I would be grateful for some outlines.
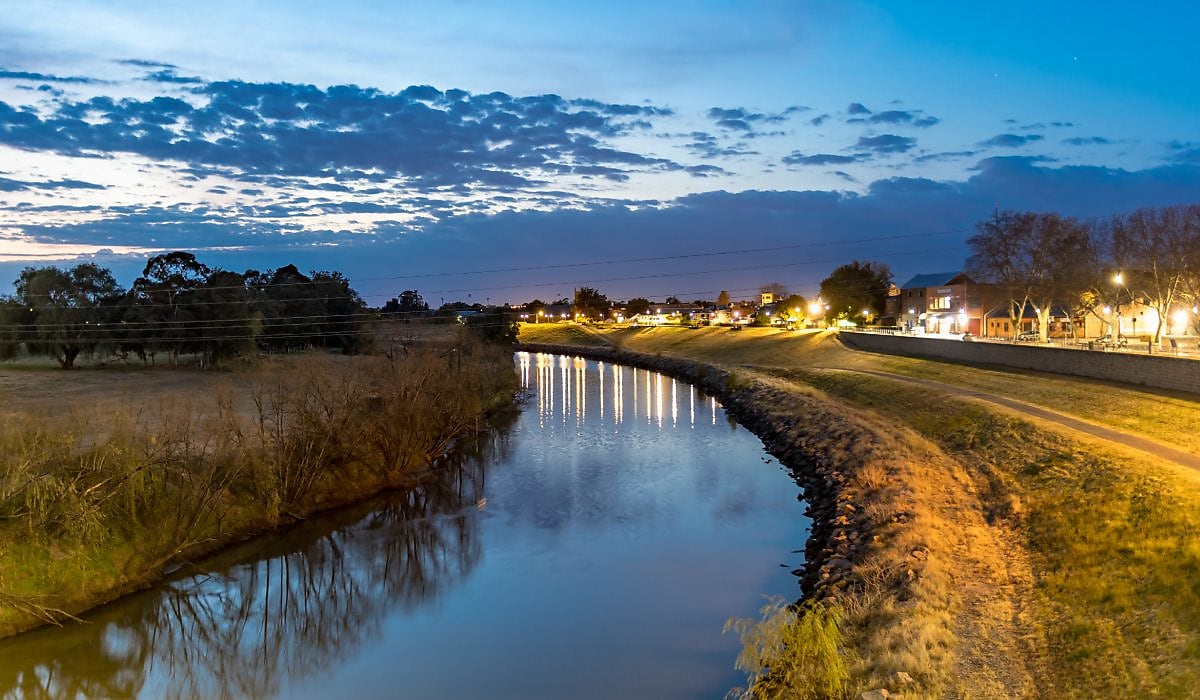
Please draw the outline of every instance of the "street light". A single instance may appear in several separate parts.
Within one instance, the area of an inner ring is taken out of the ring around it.
[[[1110,332],[1111,340],[1113,347],[1118,347],[1121,333],[1120,312],[1121,292],[1121,288],[1123,284],[1123,274],[1119,271],[1114,274],[1112,279],[1117,288],[1114,319]]]

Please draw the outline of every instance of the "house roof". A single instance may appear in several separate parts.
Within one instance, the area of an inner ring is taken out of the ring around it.
[[[900,288],[905,289],[945,286],[951,283],[960,276],[966,276],[960,271],[948,272],[920,274],[915,276]]]

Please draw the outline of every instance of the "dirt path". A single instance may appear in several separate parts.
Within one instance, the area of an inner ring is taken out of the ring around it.
[[[1030,416],[1058,424],[1067,428],[1149,454],[1157,458],[1200,471],[1200,456],[1171,447],[1146,438],[1122,431],[1102,426],[1049,409],[1013,399],[945,383],[877,370],[841,368],[816,368],[825,371],[848,372],[876,376],[916,385],[992,404]]]

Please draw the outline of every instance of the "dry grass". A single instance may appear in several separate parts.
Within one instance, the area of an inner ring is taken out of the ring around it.
[[[479,429],[482,415],[510,401],[517,382],[508,350],[485,346],[464,335],[451,347],[419,347],[400,358],[313,356],[270,362],[215,391],[184,397],[169,392],[156,394],[157,402],[129,405],[129,410],[74,409],[52,416],[32,410],[0,416],[0,635],[83,609],[155,577],[165,564],[215,548],[245,535],[410,481],[433,457],[446,451],[454,439]]]
[[[598,330],[571,322],[547,323],[522,323],[520,329],[520,338],[526,342],[535,342],[551,344],[563,344],[587,347],[598,347],[608,344],[604,338],[611,337],[612,330]]]

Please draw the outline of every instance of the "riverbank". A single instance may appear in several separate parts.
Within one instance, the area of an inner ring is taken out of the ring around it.
[[[452,344],[412,348],[396,358],[313,355],[268,362],[230,374],[188,375],[185,393],[173,391],[126,395],[122,400],[57,404],[54,410],[40,409],[32,398],[22,411],[8,407],[0,428],[0,637],[63,619],[148,585],[179,565],[260,533],[413,481],[460,438],[482,429],[487,414],[510,406],[518,384],[508,348],[486,346],[465,335]],[[132,371],[124,371],[122,383],[137,385]],[[164,383],[162,372],[155,371],[149,383]],[[87,381],[101,382],[99,369]]]
[[[1090,418],[1110,407],[1080,400],[1097,389],[1080,382],[850,352],[826,334],[796,334],[764,329],[731,333],[722,329],[628,329],[595,333],[588,347],[563,347],[552,329],[524,327],[521,341],[554,345],[554,350],[649,366],[704,383],[799,476],[816,522],[803,577],[805,600],[829,600],[844,611],[842,649],[852,661],[847,695],[881,687],[915,697],[1124,697],[1156,694],[1184,698],[1200,677],[1194,650],[1200,647],[1197,592],[1186,570],[1200,564],[1192,543],[1200,527],[1196,474],[1137,453],[957,396],[852,370],[874,368],[1014,392],[1065,412],[1076,406]],[[1191,436],[1173,437],[1169,428],[1197,420],[1194,402],[1109,388],[1112,403],[1130,409],[1143,433],[1182,446]]]

